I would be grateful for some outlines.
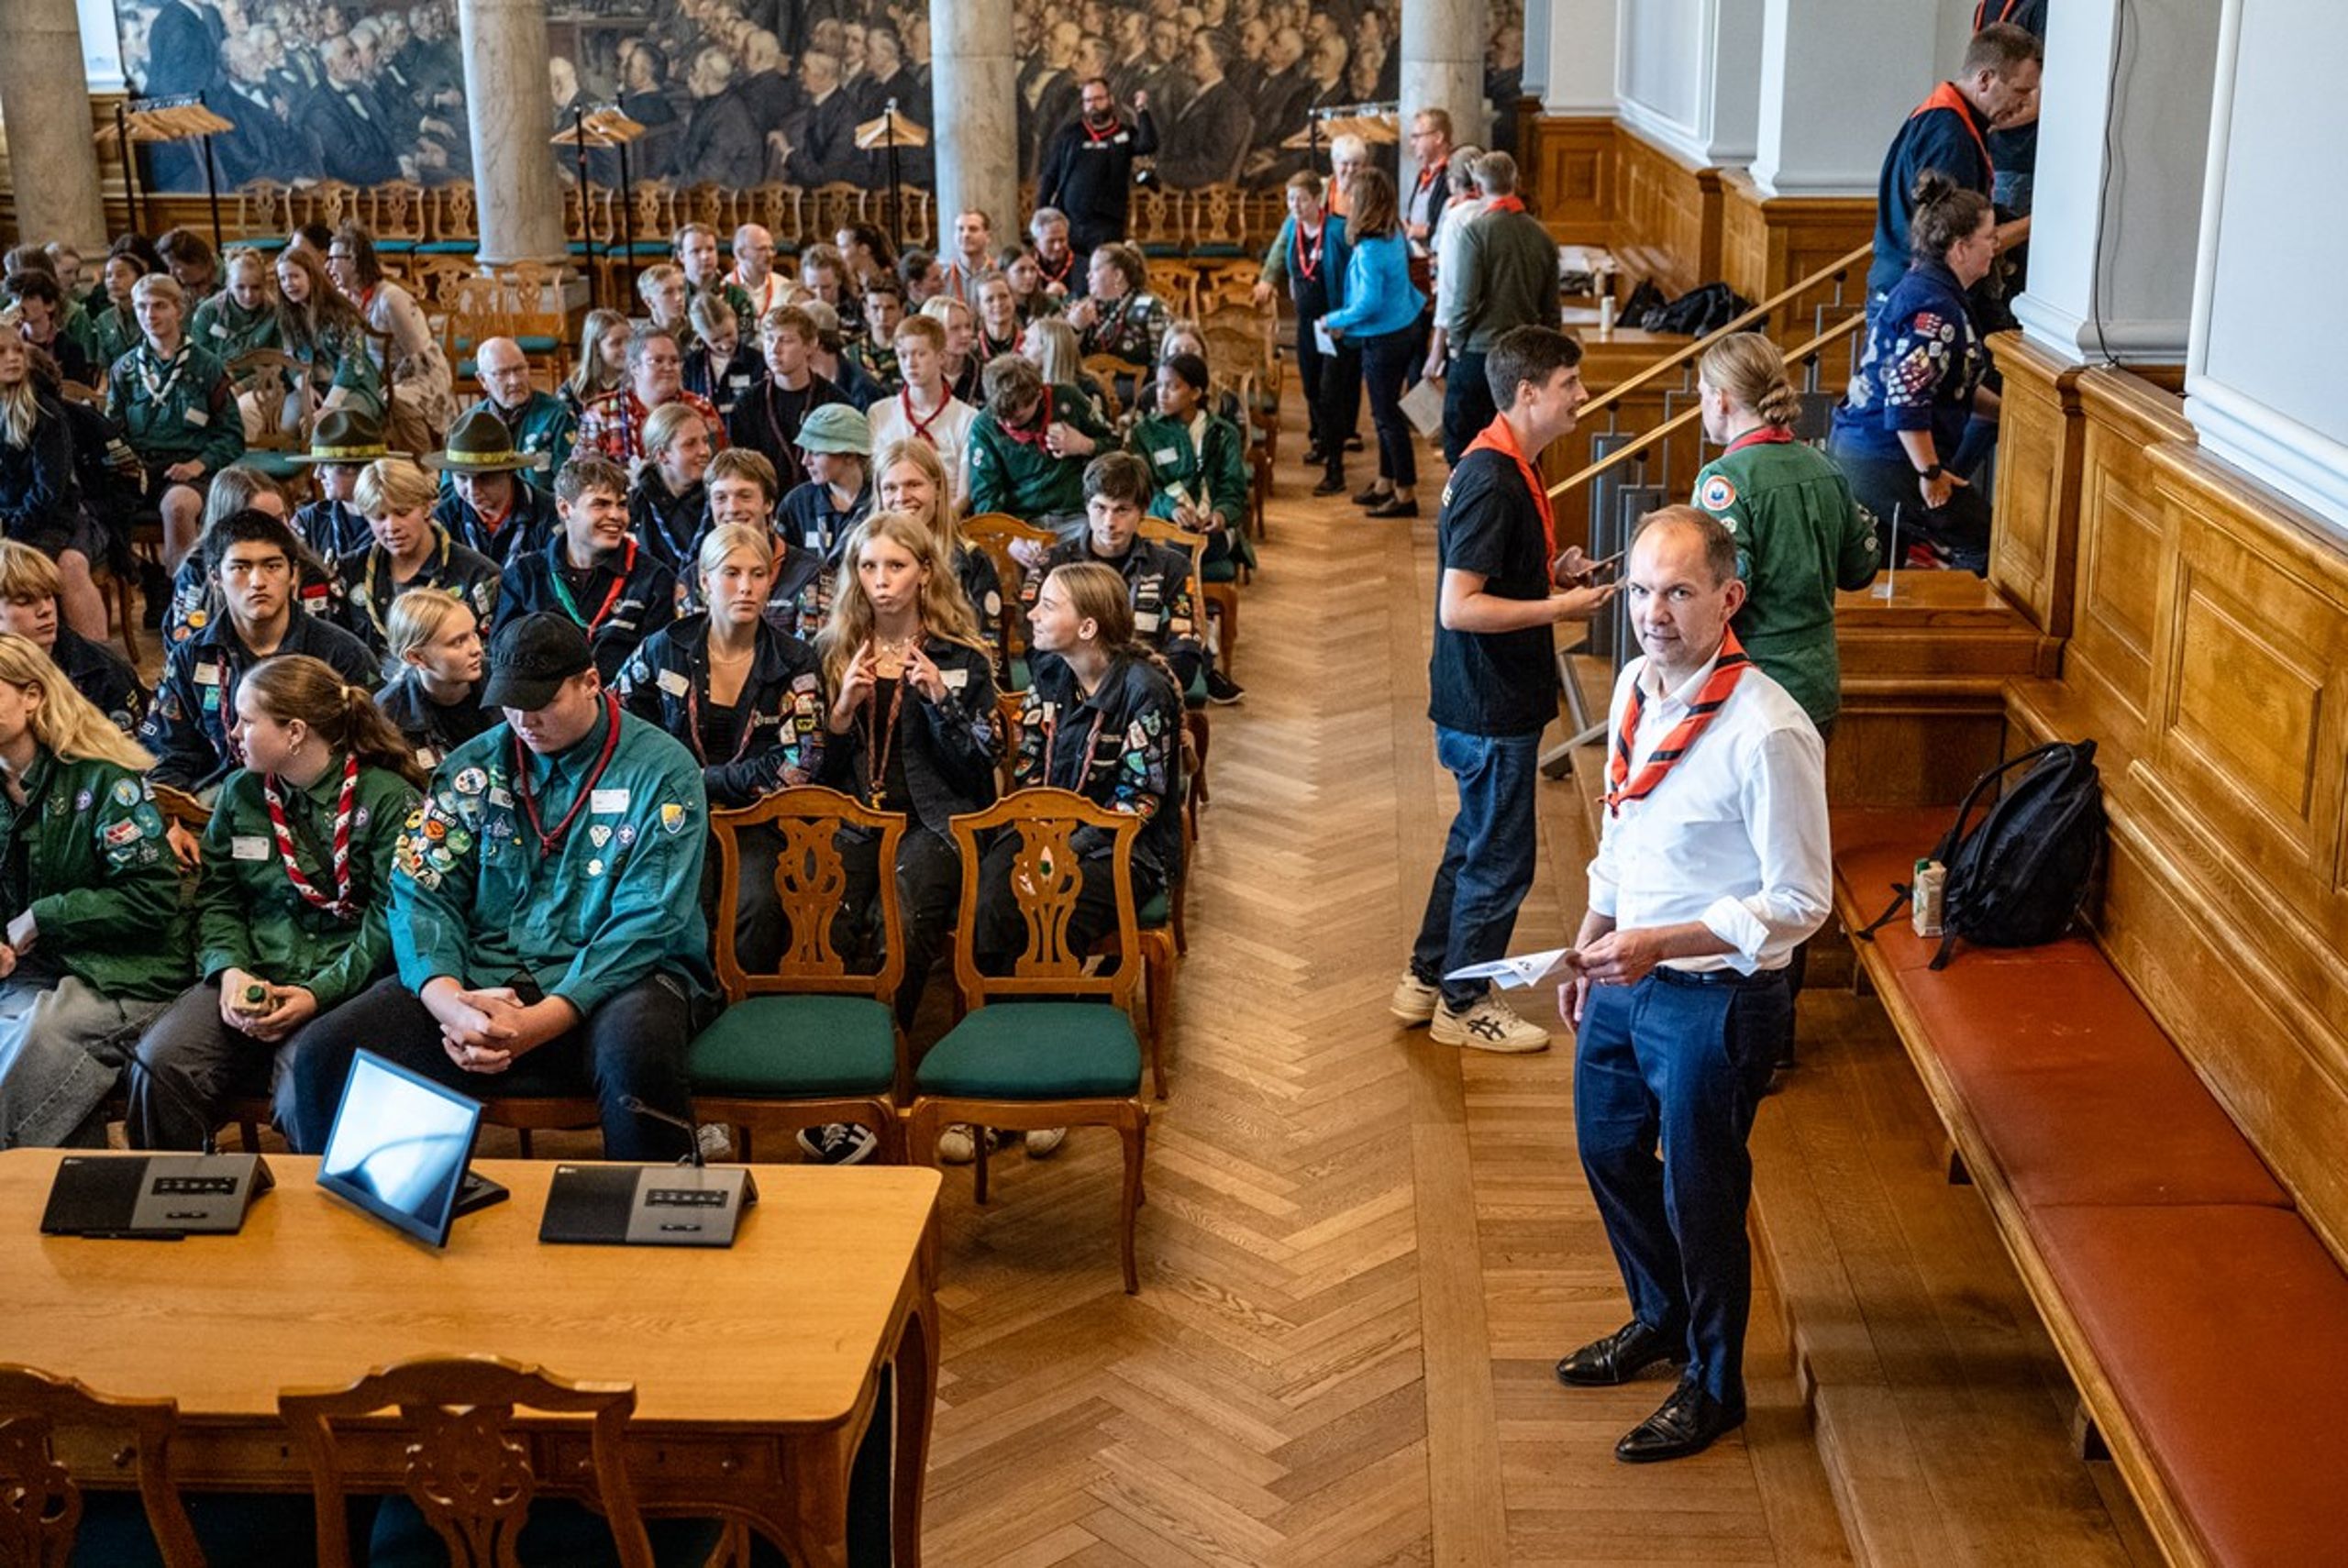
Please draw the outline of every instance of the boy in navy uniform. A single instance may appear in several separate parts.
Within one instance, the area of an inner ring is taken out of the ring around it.
[[[492,632],[494,639],[511,624],[536,612],[559,613],[573,622],[589,640],[598,670],[612,679],[643,639],[675,617],[678,595],[675,574],[628,535],[626,472],[615,462],[588,455],[572,459],[557,477],[556,494],[563,525],[543,550],[523,557],[507,569]]]

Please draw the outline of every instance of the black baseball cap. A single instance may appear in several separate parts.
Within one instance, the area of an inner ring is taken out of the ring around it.
[[[494,640],[481,701],[485,707],[532,711],[548,706],[566,680],[594,667],[591,648],[583,631],[569,617],[550,611],[526,614],[509,624]]]

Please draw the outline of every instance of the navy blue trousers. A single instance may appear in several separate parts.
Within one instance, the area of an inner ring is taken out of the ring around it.
[[[1634,987],[1592,987],[1578,1032],[1574,1094],[1579,1154],[1637,1320],[1667,1336],[1686,1336],[1685,1374],[1726,1408],[1744,1409],[1742,1359],[1751,1297],[1750,1253],[1744,1222],[1753,1169],[1745,1143],[1790,1019],[1791,1006],[1782,970],[1709,985],[1674,970],[1659,968]]]

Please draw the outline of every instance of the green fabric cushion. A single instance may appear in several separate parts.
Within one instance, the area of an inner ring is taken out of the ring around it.
[[[477,239],[427,241],[416,246],[415,250],[421,254],[446,255],[460,255],[474,253],[478,248],[479,243]]]
[[[295,454],[249,448],[238,460],[239,464],[257,469],[278,480],[291,480],[307,466],[295,460]]]
[[[887,1092],[894,1083],[896,1060],[892,1015],[886,1006],[868,997],[816,995],[755,996],[734,1005],[694,1040],[688,1055],[688,1073],[695,1092],[793,1099]]]
[[[946,1097],[1032,1100],[1124,1097],[1139,1093],[1142,1055],[1129,1018],[1123,1010],[1102,1003],[1072,1001],[995,1002],[974,1010],[933,1047],[917,1068],[916,1081],[921,1093]]]
[[[552,337],[538,335],[522,335],[515,338],[517,345],[527,354],[553,354],[561,347],[561,341]]]
[[[1161,889],[1158,892],[1139,906],[1136,911],[1136,924],[1145,929],[1168,926],[1171,921],[1170,895],[1168,890]]]
[[[1205,560],[1202,567],[1202,580],[1206,582],[1232,582],[1236,580],[1237,573],[1236,563],[1231,556],[1227,556]]]
[[[1028,659],[1024,654],[1011,658],[1009,665],[1011,690],[1021,691],[1026,690],[1031,682],[1031,668]]]

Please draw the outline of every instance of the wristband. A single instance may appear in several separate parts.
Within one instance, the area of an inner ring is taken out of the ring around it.
[[[1944,473],[1944,466],[1936,461],[1924,469],[1918,470],[1919,476],[1922,480],[1929,482],[1940,479]]]

